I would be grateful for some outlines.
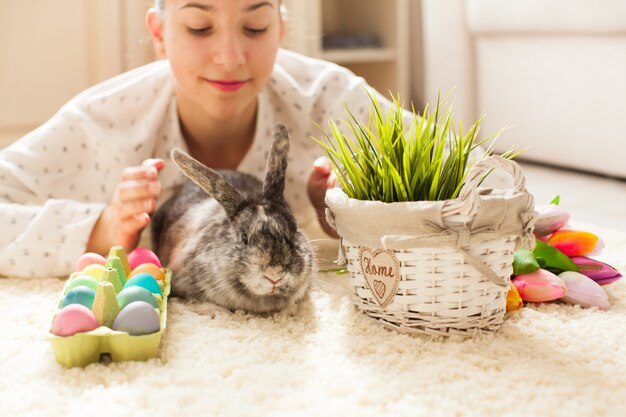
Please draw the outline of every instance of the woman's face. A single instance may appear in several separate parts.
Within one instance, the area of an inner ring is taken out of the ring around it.
[[[179,103],[216,119],[232,119],[256,104],[256,95],[269,80],[283,33],[283,23],[280,16],[278,0],[167,0],[160,18],[154,13],[148,14],[148,25],[158,52],[170,61],[176,83],[176,92]]]

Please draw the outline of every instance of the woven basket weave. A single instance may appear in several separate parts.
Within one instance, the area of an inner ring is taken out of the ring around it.
[[[386,203],[351,199],[339,188],[329,190],[326,197],[328,222],[336,229],[341,238],[340,261],[346,262],[354,292],[354,304],[368,315],[379,320],[386,326],[405,333],[474,336],[479,333],[492,332],[501,327],[506,310],[506,296],[509,288],[514,251],[521,246],[533,248],[533,198],[527,191],[521,169],[515,162],[496,156],[476,162],[468,175],[466,183],[457,199],[433,202]],[[501,168],[510,173],[514,180],[514,190],[478,189],[478,183],[492,168]]]

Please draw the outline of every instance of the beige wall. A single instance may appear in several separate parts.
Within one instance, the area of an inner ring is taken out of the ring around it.
[[[145,0],[26,0],[14,1],[2,0],[0,4],[0,52],[2,59],[0,70],[0,147],[5,146],[42,123],[70,98],[84,89],[102,80],[151,60],[152,50],[143,27],[143,16],[149,3]]]

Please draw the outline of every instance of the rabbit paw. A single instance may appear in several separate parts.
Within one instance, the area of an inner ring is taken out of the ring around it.
[[[304,305],[310,300],[309,295],[310,294],[306,294],[305,296],[297,300],[291,300],[287,305],[283,311],[288,315],[290,316],[294,316],[298,315],[299,312],[303,305]]]
[[[230,314],[232,312],[225,308],[209,302],[204,302],[202,303],[197,303],[189,304],[190,309],[196,313],[202,315],[209,315],[211,319],[215,319],[216,313],[226,313]]]

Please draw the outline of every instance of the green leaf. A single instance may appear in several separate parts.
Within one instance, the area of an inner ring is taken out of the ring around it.
[[[562,252],[554,247],[540,240],[536,240],[536,246],[533,252],[533,254],[542,268],[547,269],[553,272],[558,270],[558,273],[565,271],[578,271],[578,269],[574,262],[566,255]]]
[[[421,115],[417,114],[412,106],[412,125],[404,126],[404,110],[399,96],[391,95],[392,101],[391,107],[385,111],[379,102],[377,94],[366,88],[371,103],[367,122],[360,120],[344,105],[346,120],[329,120],[329,136],[321,127],[316,125],[322,132],[320,139],[312,138],[320,145],[331,161],[331,166],[348,197],[363,200],[377,200],[386,202],[436,200],[445,200],[457,197],[471,167],[469,155],[477,147],[489,139],[496,137],[499,133],[482,140],[477,139],[484,114],[480,116],[465,133],[461,122],[457,133],[452,122],[454,118],[451,107],[444,109],[445,100],[439,94],[433,113],[426,104]],[[484,156],[492,155],[494,149],[490,145]],[[511,152],[503,155],[509,159],[513,157]]]
[[[532,252],[525,248],[521,248],[514,252],[513,271],[513,275],[521,275],[533,272],[540,269],[540,265],[535,257]]]
[[[546,261],[542,258],[536,258],[537,261],[541,269],[546,269],[547,266]]]
[[[559,205],[560,201],[560,195],[556,195],[558,196],[555,196],[549,204],[558,205]]]

